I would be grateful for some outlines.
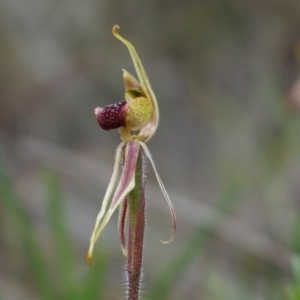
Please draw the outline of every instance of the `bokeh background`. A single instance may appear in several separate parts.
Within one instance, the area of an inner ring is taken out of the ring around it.
[[[179,234],[173,243],[164,246],[158,241],[171,233],[171,223],[166,204],[150,167],[148,184],[147,225],[143,283],[146,299],[192,299],[227,300],[300,299],[300,212],[300,0],[174,0],[170,1],[62,0],[0,0],[0,299],[75,299],[124,299],[125,273],[117,234],[117,216],[107,227],[97,246],[94,267],[86,266],[84,259],[92,228],[110,177],[116,146],[120,143],[117,131],[105,132],[100,129],[93,117],[94,108],[122,100],[124,93],[121,68],[134,72],[127,49],[110,34],[112,26],[119,23],[123,35],[135,45],[142,59],[159,102],[161,117],[159,129],[149,145],[158,169],[176,208]]]

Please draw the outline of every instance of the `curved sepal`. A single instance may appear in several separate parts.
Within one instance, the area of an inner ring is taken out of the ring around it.
[[[161,240],[162,243],[170,243],[174,238],[176,234],[176,230],[177,224],[176,220],[175,211],[171,200],[160,177],[155,166],[154,161],[148,148],[145,143],[138,141],[138,142],[141,146],[146,156],[149,160],[151,164],[154,171],[155,175],[160,187],[163,194],[168,205],[171,216],[172,222],[172,226],[173,228],[171,236],[168,240]]]
[[[90,265],[92,262],[92,257],[95,244],[101,233],[109,221],[111,217],[117,208],[121,205],[125,198],[128,193],[134,188],[135,184],[135,172],[137,159],[139,152],[140,148],[140,144],[135,142],[127,142],[126,145],[124,157],[124,163],[121,176],[117,187],[112,198],[111,199],[112,192],[116,184],[116,180],[118,172],[122,148],[123,150],[124,143],[121,143],[118,148],[114,169],[112,178],[107,190],[105,197],[102,204],[102,207],[97,217],[94,229],[91,237],[90,244],[86,258],[86,260]],[[110,200],[110,205],[107,210],[107,207]]]

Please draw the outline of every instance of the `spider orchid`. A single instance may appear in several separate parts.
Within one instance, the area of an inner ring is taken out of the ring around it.
[[[119,232],[122,249],[124,255],[132,255],[132,243],[126,243],[126,237],[124,232],[127,224],[129,228],[128,239],[143,244],[143,232],[138,242],[138,230],[144,230],[145,183],[146,179],[145,160],[150,161],[162,192],[166,200],[172,217],[173,231],[170,239],[162,242],[166,243],[172,241],[175,235],[176,229],[176,222],[174,210],[169,196],[156,169],[154,162],[146,144],[151,138],[157,129],[159,118],[159,113],[156,99],[141,61],[133,45],[119,34],[119,26],[115,25],[112,30],[113,35],[127,47],[131,56],[137,75],[137,79],[124,69],[123,72],[123,77],[125,88],[125,100],[120,102],[103,107],[97,107],[95,110],[95,117],[102,129],[107,130],[118,128],[120,136],[122,141],[117,148],[112,175],[103,200],[102,206],[96,219],[94,229],[91,236],[89,249],[86,258],[87,262],[91,264],[95,244],[100,235],[115,211],[119,207]]]

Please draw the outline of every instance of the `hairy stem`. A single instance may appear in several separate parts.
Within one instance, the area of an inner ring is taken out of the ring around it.
[[[136,182],[134,190],[128,195],[129,218],[128,227],[129,232],[128,237],[128,243],[127,247],[128,251],[127,256],[127,264],[126,268],[128,279],[128,292],[127,290],[128,300],[138,300],[140,293],[140,284],[142,268],[143,251],[145,220],[145,181],[146,177],[145,158],[140,151],[136,167],[135,180]]]

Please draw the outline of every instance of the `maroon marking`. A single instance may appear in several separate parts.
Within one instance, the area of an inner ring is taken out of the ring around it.
[[[128,102],[124,101],[122,102],[118,102],[114,104],[109,105],[102,108],[98,106],[95,110],[95,115],[97,120],[99,124],[102,129],[107,130],[114,129],[123,126],[125,126],[126,104]]]

